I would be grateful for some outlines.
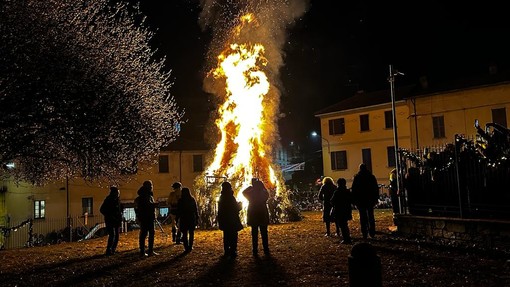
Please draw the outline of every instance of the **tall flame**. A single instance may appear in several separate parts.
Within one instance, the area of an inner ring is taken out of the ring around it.
[[[271,147],[263,141],[267,127],[275,125],[264,111],[271,102],[264,99],[271,87],[268,78],[263,70],[267,63],[264,53],[264,46],[259,43],[254,44],[246,43],[233,43],[218,56],[218,65],[212,72],[215,80],[225,80],[225,101],[219,108],[218,113],[219,117],[215,122],[221,134],[221,139],[216,147],[213,161],[206,170],[206,174],[224,176],[233,182],[238,190],[242,190],[250,184],[252,178],[259,178],[265,182],[267,188],[275,190],[279,188],[279,180],[272,163]],[[248,14],[241,17],[241,25],[246,22],[250,22],[254,19],[252,14]],[[234,29],[235,33],[240,33],[242,26]]]

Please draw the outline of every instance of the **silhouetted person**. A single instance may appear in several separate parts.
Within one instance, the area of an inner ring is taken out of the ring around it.
[[[174,182],[171,187],[172,189],[167,199],[167,203],[169,206],[169,214],[171,219],[172,229],[172,241],[177,244],[181,243],[182,234],[178,227],[177,217],[178,209],[178,202],[181,196],[181,192],[182,184],[179,182]]]
[[[179,229],[182,234],[182,241],[184,246],[185,252],[191,252],[193,247],[194,237],[194,232],[197,224],[198,216],[198,211],[197,204],[195,198],[191,194],[189,188],[184,187],[181,191],[182,192],[181,197],[178,202],[177,223],[178,221]]]
[[[140,255],[143,257],[148,256],[159,255],[153,251],[155,228],[154,223],[156,218],[155,209],[157,204],[155,202],[153,196],[153,186],[152,181],[145,181],[138,191],[138,196],[135,200],[135,212],[140,225],[139,241]],[[145,253],[145,241],[148,234],[148,244],[147,253]]]
[[[375,177],[367,167],[365,164],[360,164],[358,173],[354,177],[351,188],[352,192],[353,201],[359,212],[362,237],[366,239],[368,235],[375,238],[375,227],[374,206],[378,203],[379,193],[379,189],[377,181]]]
[[[109,194],[104,200],[100,208],[100,212],[104,215],[106,230],[108,237],[107,246],[105,255],[109,256],[114,254],[116,250],[119,239],[121,225],[122,223],[122,206],[120,200],[120,192],[117,187],[111,186]]]
[[[392,206],[393,214],[395,214],[400,213],[400,209],[399,192],[397,182],[397,174],[396,169],[392,169],[389,176],[389,192]]]
[[[247,212],[247,225],[251,226],[252,248],[253,255],[258,256],[258,234],[260,229],[263,248],[265,254],[268,255],[269,253],[268,234],[269,214],[267,205],[267,201],[269,197],[269,194],[262,181],[256,179],[252,179],[252,185],[247,188],[242,193],[249,202]]]
[[[322,185],[318,193],[318,197],[323,203],[323,214],[322,218],[326,228],[326,232],[325,236],[331,236],[330,225],[332,221],[331,212],[332,208],[331,199],[332,196],[337,187],[334,183],[332,177],[324,177],[322,181]]]
[[[340,234],[340,230],[343,240],[340,242],[343,244],[348,244],[352,243],[351,239],[350,232],[348,225],[348,221],[352,219],[352,209],[351,202],[352,204],[351,194],[350,190],[346,186],[346,180],[343,178],[339,178],[337,181],[337,188],[334,192],[331,198],[331,203],[333,207],[332,212],[335,222],[337,236],[341,235]]]
[[[223,182],[221,185],[221,192],[218,204],[218,213],[217,218],[219,229],[223,231],[223,235],[224,255],[233,258],[237,257],[238,231],[242,230],[243,226],[239,217],[239,213],[242,208],[241,202],[237,202],[230,182]]]

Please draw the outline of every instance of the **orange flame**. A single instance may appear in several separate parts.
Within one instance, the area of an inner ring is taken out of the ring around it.
[[[265,101],[265,97],[271,88],[267,75],[263,70],[268,61],[264,57],[264,48],[262,44],[234,43],[218,56],[218,66],[212,71],[215,79],[225,79],[225,102],[220,106],[218,111],[219,117],[215,122],[221,134],[221,139],[216,147],[213,161],[206,169],[206,174],[224,176],[232,182],[237,190],[242,190],[251,184],[251,179],[257,177],[264,181],[268,189],[278,189],[280,185],[272,161],[271,148],[263,141],[266,128],[271,127],[275,124],[264,112],[265,105],[269,105],[269,101]],[[241,17],[241,25],[233,30],[240,34],[243,23],[254,21],[253,14],[248,14]]]

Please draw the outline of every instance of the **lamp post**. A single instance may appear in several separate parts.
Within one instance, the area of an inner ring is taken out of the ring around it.
[[[393,134],[394,140],[395,163],[395,167],[397,171],[397,190],[400,190],[401,186],[400,182],[401,178],[400,173],[401,173],[398,152],[399,147],[398,142],[398,137],[396,117],[395,98],[395,90],[394,85],[395,77],[399,75],[404,75],[403,73],[396,71],[398,70],[393,70],[393,66],[389,64],[389,76],[388,80],[390,84],[391,103],[392,107]],[[402,207],[402,202],[399,197],[400,202],[399,203],[400,212],[402,213],[403,208]]]
[[[330,153],[330,145],[329,140],[319,135],[317,132],[313,131],[311,134],[312,137],[316,137],[319,136],[322,140],[326,141],[328,149],[328,153]]]

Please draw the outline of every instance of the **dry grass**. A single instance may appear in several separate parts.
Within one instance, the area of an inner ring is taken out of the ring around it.
[[[157,231],[156,250],[161,255],[144,259],[138,258],[137,243],[138,231],[122,234],[117,254],[110,257],[103,256],[106,237],[86,241],[50,246],[1,251],[0,286],[7,286],[294,286],[349,286],[348,259],[352,246],[339,244],[340,237],[323,237],[324,229],[319,212],[304,212],[304,221],[275,225],[271,225],[269,229],[271,256],[262,255],[258,258],[252,257],[249,227],[239,233],[239,257],[234,260],[222,259],[222,233],[217,230],[197,230],[195,248],[190,254],[184,254],[182,245],[175,245],[163,232]],[[392,219],[390,210],[377,210],[377,238],[366,240],[374,246],[381,259],[383,286],[510,286],[510,264],[505,255],[491,254],[470,250],[449,248],[400,239],[391,234]],[[353,212],[355,219],[349,223],[356,243],[364,241],[360,238],[357,213]]]

